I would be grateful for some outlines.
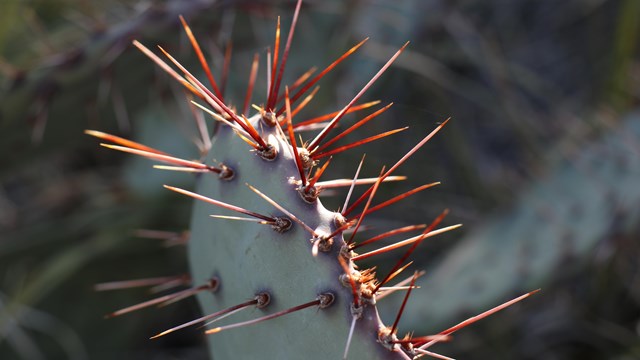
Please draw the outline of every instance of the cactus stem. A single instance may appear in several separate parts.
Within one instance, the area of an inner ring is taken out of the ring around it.
[[[377,117],[383,113],[391,107],[394,103],[390,103],[382,108],[367,116],[353,125],[348,128],[344,131],[333,138],[329,140],[318,148],[318,152],[323,150],[345,136],[362,126],[371,120]]]
[[[420,224],[418,225],[412,225],[399,228],[391,230],[373,237],[362,242],[358,244],[351,245],[351,250],[373,243],[388,237],[402,233],[409,232],[414,230],[423,229],[428,225],[424,224]]]
[[[121,309],[106,315],[105,318],[112,318],[155,305],[164,306],[184,299],[196,295],[196,294],[206,290],[215,291],[219,284],[219,280],[216,278],[211,278],[206,284],[179,291],[174,293],[155,298],[144,302]]]
[[[421,191],[435,186],[440,185],[440,182],[435,182],[426,184],[404,193],[396,196],[367,210],[366,209],[360,214],[350,219],[351,220],[358,218],[364,215],[367,215],[390,205],[416,193]]]
[[[210,68],[198,43],[190,28],[182,15],[180,15],[179,18],[181,22],[187,36],[189,40],[208,79],[210,84],[218,97],[222,100],[223,96],[217,85],[217,84],[211,72]]]
[[[108,282],[96,284],[94,286],[94,291],[106,291],[128,289],[132,288],[153,286],[171,284],[173,286],[186,285],[192,282],[191,281],[190,277],[185,274],[175,276],[171,276],[147,278]]]
[[[434,129],[399,160],[382,176],[385,178],[392,174],[394,171],[423,146],[436,134],[447,124],[450,118],[448,118]],[[373,187],[370,187],[361,197],[352,204],[350,208],[346,209],[342,214],[346,216],[356,207],[362,202],[371,191]]]
[[[211,329],[206,331],[205,334],[212,334],[227,330],[244,326],[252,325],[269,320],[282,316],[307,308],[314,306],[318,306],[319,309],[323,309],[330,306],[335,301],[335,296],[331,293],[322,293],[315,300],[265,316],[250,320],[238,323],[228,325]]]
[[[402,127],[404,128],[399,128],[366,138],[347,145],[345,145],[323,153],[313,153],[311,157],[315,160],[318,160],[327,156],[331,156],[355,147],[360,146],[373,141],[389,136],[408,129],[408,127]]]
[[[369,81],[356,95],[331,121],[312,141],[307,148],[309,149],[312,154],[316,150],[320,143],[326,136],[330,130],[332,130],[346,113],[359,99],[388,68],[402,52],[410,42],[407,42],[401,47],[373,77]]]
[[[169,329],[149,338],[151,339],[155,339],[176,331],[196,324],[205,322],[215,318],[221,319],[222,315],[229,315],[254,305],[258,308],[265,308],[270,302],[271,297],[269,293],[263,292],[256,295],[253,299],[227,308],[205,316],[196,319]]]
[[[347,51],[311,80],[302,88],[297,92],[294,95],[291,99],[291,102],[294,103],[307,91],[312,87],[329,72],[336,66],[361,47],[369,38],[367,37]],[[285,110],[283,105],[277,112],[277,116],[280,116]],[[328,117],[331,118],[332,116]]]

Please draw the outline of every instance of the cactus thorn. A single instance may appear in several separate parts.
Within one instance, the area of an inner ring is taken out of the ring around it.
[[[358,217],[356,225],[352,234],[350,238],[347,242],[348,247],[352,243],[357,232],[362,222],[367,214],[367,210],[369,207],[373,198],[375,195],[380,184],[383,179],[381,176],[385,171],[385,167],[383,166],[380,172],[380,177],[379,175],[377,182],[373,185],[373,189],[369,197],[362,213],[360,217]]]
[[[247,301],[207,315],[188,322],[171,328],[149,338],[151,339],[155,339],[166,335],[181,329],[200,323],[206,322],[212,319],[221,317],[224,315],[230,315],[248,307],[254,305],[258,308],[265,308],[270,302],[271,295],[266,292],[261,292],[255,296],[252,300]]]
[[[311,156],[313,160],[318,160],[327,156],[331,156],[361,145],[392,135],[408,129],[408,127],[405,127],[392,130],[357,141],[347,145],[341,146],[332,150],[321,153],[313,153]]]
[[[107,148],[146,157],[150,159],[183,167],[188,167],[193,169],[213,172],[218,174],[222,173],[222,169],[204,164],[199,162],[183,159],[167,155],[159,154],[155,152],[151,152],[128,147],[101,143],[100,145]]]
[[[222,202],[196,193],[179,188],[166,185],[163,186],[168,189],[194,198],[203,201],[213,204],[220,207],[241,213],[272,223],[276,222],[275,218],[253,212],[240,207]]]
[[[246,183],[244,184],[261,197],[279,210],[286,214],[289,218],[301,225],[304,228],[315,238],[319,238],[319,235],[312,229],[297,217],[276,202],[254,187]]]
[[[369,38],[367,37],[347,51],[316,76],[311,80],[292,97],[291,102],[293,103],[298,100],[301,96],[313,86],[329,72],[344,60],[360,48]],[[283,106],[277,111],[277,115],[279,116],[285,111]]]
[[[379,301],[386,297],[387,296],[397,291],[397,288],[400,288],[407,284],[411,281],[413,277],[411,276],[401,281],[395,285],[389,288],[391,289],[387,290],[386,290],[382,293],[378,292],[377,294],[376,292],[376,300]],[[423,270],[418,272],[418,278],[419,278],[425,274],[427,273]],[[409,262],[407,266],[411,264],[413,262]],[[383,288],[381,287],[380,286],[379,290]],[[389,281],[388,279],[387,282]]]
[[[312,154],[316,151],[321,141],[325,138],[329,131],[335,127],[340,120],[353,105],[371,86],[388,68],[402,52],[408,44],[408,42],[401,47],[373,77],[369,81],[360,91],[329,123],[311,142],[307,148],[309,149]]]
[[[356,219],[369,214],[386,207],[392,204],[408,197],[416,193],[421,191],[435,186],[440,185],[440,181],[427,184],[423,185],[392,198],[369,209],[365,209],[362,213],[350,219],[351,220]],[[387,180],[381,176],[381,177],[378,179]]]
[[[299,130],[300,128],[307,127],[318,124],[324,124],[325,127],[328,123],[323,123],[324,121],[329,120],[336,116],[340,111],[333,112],[302,121],[294,125],[294,130]],[[382,101],[377,100],[369,102],[352,106],[345,114],[349,114],[358,111],[363,110],[376,105]]]
[[[385,178],[392,174],[394,171],[423,146],[448,123],[451,118],[447,119],[439,125],[426,136],[408,152],[389,169],[382,177]],[[343,215],[348,215],[358,205],[362,202],[371,191],[373,187],[370,187],[361,197],[352,204],[350,208],[346,209],[343,213]]]
[[[296,6],[285,46],[279,68],[277,74],[272,74],[272,78],[276,81],[271,83],[272,87],[268,95],[267,109],[274,109],[280,88],[283,75],[290,49],[291,44],[295,30],[301,6],[302,0],[298,0]],[[275,71],[277,64],[276,60],[277,52],[277,48],[274,54],[274,61],[273,68]],[[277,40],[279,40],[279,31]]]
[[[242,322],[214,328],[206,331],[205,334],[214,334],[223,331],[244,326],[252,325],[269,320],[282,316],[307,308],[314,306],[318,306],[319,309],[323,309],[328,307],[333,304],[336,296],[331,293],[324,293],[319,295],[315,300],[284,310],[268,315],[258,318]]]
[[[306,187],[307,181],[304,169],[300,155],[298,151],[297,143],[293,131],[292,120],[290,103],[289,98],[289,90],[285,86],[285,95],[286,113],[287,129],[289,137],[290,144],[293,151],[295,161],[300,177],[301,187]]]
[[[432,231],[428,233],[407,239],[384,247],[361,255],[354,256],[353,260],[356,261],[362,260],[368,258],[372,256],[377,255],[405,246],[412,244],[419,243],[423,240],[430,237],[444,233],[449,231],[454,230],[462,226],[462,224],[457,224],[450,226]]]
[[[152,153],[169,156],[169,154],[161,151],[127,139],[117,136],[99,131],[93,130],[84,130],[85,134],[96,137],[100,139],[108,141],[126,147],[144,151]]]
[[[424,224],[420,224],[418,225],[412,225],[399,228],[391,230],[373,237],[366,240],[358,244],[353,244],[351,247],[352,250],[378,241],[388,237],[402,233],[420,229],[423,229],[428,225]]]
[[[145,287],[171,284],[174,286],[190,284],[191,280],[187,274],[181,274],[183,275],[136,279],[120,281],[115,281],[96,284],[94,286],[94,291],[107,291],[127,289],[141,287]]]
[[[322,151],[340,139],[349,134],[373,119],[377,117],[383,113],[391,107],[394,103],[390,103],[382,108],[367,116],[361,120],[356,123],[352,125],[341,133],[329,140],[318,148],[318,151]],[[380,102],[378,101],[376,104]]]
[[[219,282],[218,278],[212,278],[205,284],[183,290],[170,294],[162,296],[140,303],[121,309],[105,315],[105,318],[112,318],[155,305],[164,306],[184,299],[195,295],[200,292],[207,290],[214,291],[218,288]]]
[[[259,54],[255,52],[253,59],[247,89],[243,106],[242,110],[242,114],[247,114],[248,112],[255,83],[257,76],[259,64]]]
[[[407,292],[399,309],[393,324],[390,331],[393,335],[394,334],[396,333],[398,324],[403,312],[409,297],[414,287],[415,282],[417,278],[418,272],[416,271],[413,276]]]
[[[211,72],[210,68],[198,43],[190,28],[182,15],[180,15],[179,18],[181,22],[187,36],[197,56],[202,68],[204,71],[208,79],[210,84],[214,90],[217,96],[222,100],[223,98],[222,94]]]

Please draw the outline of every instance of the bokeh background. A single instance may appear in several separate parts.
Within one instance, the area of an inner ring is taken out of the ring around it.
[[[639,85],[640,3],[636,0],[412,0],[308,1],[304,3],[285,79],[290,82],[313,65],[322,68],[363,37],[372,37],[363,49],[322,81],[320,92],[300,118],[331,112],[344,105],[405,40],[412,44],[364,98],[395,105],[352,140],[404,125],[412,130],[366,147],[365,176],[375,176],[382,165],[391,165],[436,125],[451,117],[444,130],[398,171],[410,180],[382,187],[378,197],[384,199],[427,182],[439,181],[443,184],[373,216],[367,221],[374,229],[361,237],[402,225],[429,222],[445,208],[452,210],[445,224],[465,223],[463,229],[421,244],[414,267],[428,270],[413,295],[399,330],[424,334],[436,332],[536,287],[544,290],[526,301],[460,332],[451,344],[441,344],[433,350],[461,359],[640,359],[640,241],[640,140]],[[260,52],[262,61],[254,103],[264,102],[265,51],[272,42],[277,14],[288,29],[294,1],[185,0],[181,1],[5,0],[0,3],[0,359],[205,359],[202,332],[193,328],[150,342],[148,336],[200,315],[194,300],[105,320],[103,314],[150,298],[146,289],[106,292],[93,292],[94,283],[186,273],[185,248],[135,236],[137,228],[182,232],[189,224],[190,201],[161,189],[164,183],[190,187],[193,177],[154,170],[149,161],[106,150],[82,132],[87,128],[116,133],[185,157],[197,158],[196,128],[182,91],[129,44],[134,37],[149,46],[160,43],[195,70],[195,59],[177,20],[180,13],[188,19],[220,75],[224,50],[234,41],[226,96],[241,104],[253,53]],[[351,177],[362,152],[354,149],[334,160],[325,178]],[[402,296],[381,302],[384,319],[391,322]],[[401,254],[388,254],[374,262],[383,273]],[[337,208],[345,195],[341,191],[323,201],[331,208]]]

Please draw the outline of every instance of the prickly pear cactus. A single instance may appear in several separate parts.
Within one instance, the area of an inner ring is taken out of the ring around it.
[[[426,350],[433,344],[446,340],[457,330],[530,295],[526,294],[474,318],[434,335],[398,337],[398,327],[401,315],[418,276],[418,272],[402,281],[392,280],[410,265],[408,257],[424,239],[458,227],[452,226],[436,229],[446,212],[427,225],[418,225],[393,230],[357,244],[353,240],[367,215],[437,184],[427,184],[383,202],[372,202],[377,190],[383,182],[402,179],[391,174],[436,134],[447,122],[440,124],[391,167],[382,169],[378,178],[358,179],[361,163],[353,179],[319,181],[334,154],[405,130],[393,130],[345,145],[335,146],[335,142],[385,111],[388,106],[379,109],[332,138],[328,137],[345,114],[373,104],[356,104],[365,92],[405,49],[399,49],[346,106],[322,120],[294,123],[293,116],[312,99],[313,93],[305,95],[326,73],[360,47],[364,41],[356,45],[312,79],[310,72],[290,86],[280,85],[301,4],[299,0],[284,49],[280,55],[280,25],[278,21],[272,63],[269,53],[267,98],[248,119],[249,108],[246,100],[242,111],[230,108],[217,84],[188,25],[182,20],[185,30],[209,80],[210,88],[203,84],[168,53],[163,51],[166,61],[137,41],[133,44],[199,99],[197,103],[219,124],[211,142],[203,129],[201,145],[204,156],[198,161],[185,160],[135,142],[96,131],[86,132],[114,144],[106,147],[147,157],[171,165],[160,168],[198,173],[195,191],[164,185],[167,189],[196,199],[188,244],[190,276],[170,279],[146,279],[130,282],[125,285],[144,285],[191,284],[190,288],[114,312],[109,316],[116,316],[148,306],[168,304],[196,294],[205,316],[167,330],[153,337],[164,336],[188,326],[206,323],[211,355],[216,358],[317,358],[400,359],[417,358],[423,355],[441,356]],[[357,262],[400,247],[406,250],[388,274],[376,278],[375,268],[360,269]],[[382,322],[375,303],[394,291],[402,291],[406,294],[394,322]],[[326,209],[319,198],[322,191],[334,187],[349,189],[343,208],[333,211]],[[362,248],[386,237],[422,229],[421,234],[388,246],[360,254]],[[295,132],[319,125],[320,131],[313,139],[298,146]],[[246,98],[250,100],[258,64],[257,59],[253,64]],[[349,199],[355,185],[370,185],[358,199]],[[114,288],[123,284],[109,284],[101,287]]]
[[[222,128],[208,158],[215,158],[234,169],[235,177],[225,181],[216,176],[203,176],[198,180],[197,192],[223,202],[235,204],[259,213],[286,220],[284,225],[274,224],[267,225],[211,218],[210,214],[220,211],[206,202],[197,202],[193,213],[189,251],[191,270],[195,283],[205,283],[213,277],[219,279],[220,287],[216,292],[199,294],[198,299],[205,313],[212,313],[235,305],[262,293],[269,294],[271,303],[262,309],[251,310],[237,316],[233,321],[243,321],[310,302],[325,294],[331,294],[334,302],[325,308],[315,305],[311,308],[239,330],[231,330],[208,337],[213,355],[222,359],[262,354],[267,358],[289,358],[293,353],[309,359],[317,356],[340,358],[345,345],[352,316],[352,293],[348,283],[341,283],[340,277],[344,272],[338,259],[350,260],[341,234],[323,242],[316,257],[312,255],[314,236],[306,229],[252,191],[246,184],[254,186],[305,224],[319,237],[333,233],[341,222],[342,215],[325,209],[319,199],[308,201],[301,197],[299,175],[290,145],[275,128],[262,123],[262,136],[273,146],[277,154],[274,160],[267,160],[247,149],[247,145],[228,127]],[[376,345],[378,331],[382,326],[374,306],[364,306],[351,347],[351,352],[361,358],[375,359],[390,355],[389,351]],[[256,128],[260,128],[261,116],[250,119]],[[301,336],[314,340],[301,342]]]

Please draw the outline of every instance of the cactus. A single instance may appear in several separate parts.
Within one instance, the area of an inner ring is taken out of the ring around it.
[[[190,283],[193,287],[114,312],[108,316],[118,316],[144,307],[168,304],[196,294],[205,315],[201,318],[172,328],[153,337],[164,336],[188,326],[217,321],[233,314],[233,322],[206,330],[212,356],[223,358],[246,357],[284,358],[301,357],[384,359],[391,358],[416,358],[426,355],[443,357],[427,350],[432,344],[447,340],[453,332],[533,294],[528,293],[458,325],[433,335],[398,337],[399,320],[419,273],[389,288],[389,282],[409,266],[407,259],[424,239],[460,227],[456,225],[435,229],[447,214],[446,210],[428,226],[418,225],[394,230],[357,244],[353,240],[367,215],[437,184],[427,184],[378,204],[372,202],[382,182],[404,179],[391,174],[436,134],[447,122],[440,124],[391,167],[382,169],[378,178],[358,179],[363,157],[353,180],[319,181],[333,155],[404,130],[396,129],[343,146],[334,146],[336,141],[384,112],[389,106],[379,109],[332,139],[326,138],[346,113],[372,105],[356,105],[364,93],[386,70],[408,45],[401,47],[344,108],[329,115],[317,137],[298,146],[294,132],[316,125],[317,120],[294,124],[293,115],[312,98],[313,92],[293,110],[291,106],[329,71],[359,48],[366,40],[357,44],[319,74],[307,81],[303,78],[290,87],[280,87],[301,4],[298,0],[284,50],[280,53],[280,25],[278,21],[272,64],[269,70],[267,99],[254,115],[246,117],[259,61],[255,58],[242,111],[230,108],[216,82],[188,25],[181,21],[211,85],[210,90],[163,49],[168,64],[139,42],[135,45],[208,107],[204,109],[219,123],[214,139],[209,143],[206,131],[202,133],[203,158],[199,161],[185,160],[135,142],[97,131],[87,133],[112,143],[104,146],[170,164],[159,168],[199,173],[196,192],[166,185],[167,189],[195,198],[188,249],[191,270],[189,277],[150,279],[128,282],[124,286],[176,284]],[[375,268],[360,269],[356,262],[401,247],[409,248],[385,277],[376,277]],[[407,292],[392,325],[385,325],[378,313],[376,302],[399,289]],[[323,190],[341,186],[350,188],[342,210],[329,211],[322,204],[318,196]],[[422,234],[361,255],[354,251],[388,236],[423,228]],[[350,202],[350,196],[355,185],[371,185],[357,200]],[[101,285],[103,289],[119,288],[122,284]],[[244,215],[230,217],[223,209]],[[168,63],[172,63],[182,74],[175,71]]]

